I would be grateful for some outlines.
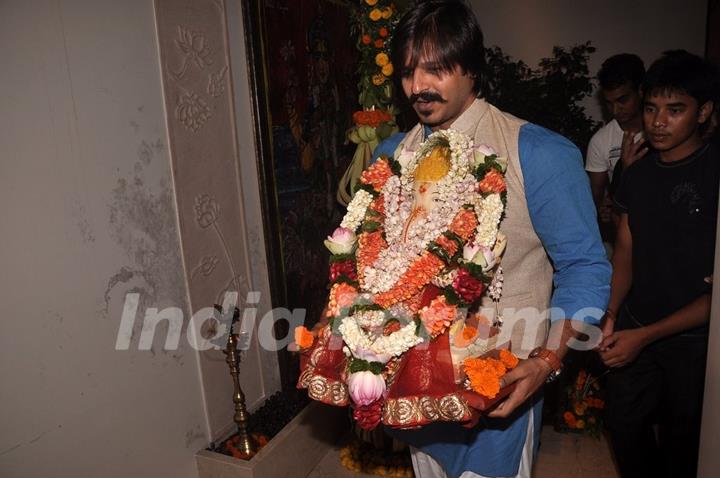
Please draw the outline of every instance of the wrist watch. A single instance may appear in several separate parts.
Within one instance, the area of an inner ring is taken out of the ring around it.
[[[550,350],[542,347],[538,347],[530,351],[529,358],[538,358],[544,360],[550,365],[552,370],[548,376],[546,382],[549,383],[553,381],[561,374],[563,367],[562,362],[556,354]]]

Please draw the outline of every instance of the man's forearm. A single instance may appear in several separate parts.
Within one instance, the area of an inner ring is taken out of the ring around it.
[[[703,326],[708,323],[710,316],[711,294],[705,294],[700,297],[689,304],[663,319],[653,324],[644,327],[643,329],[647,335],[649,342],[653,342],[666,337]]]

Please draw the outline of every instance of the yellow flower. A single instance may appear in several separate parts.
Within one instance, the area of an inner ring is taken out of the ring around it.
[[[369,16],[372,21],[376,21],[380,20],[383,16],[383,14],[380,9],[376,8],[370,12]]]
[[[387,7],[382,9],[382,18],[385,19],[389,19],[392,15],[393,13],[391,8]]]
[[[375,62],[377,66],[383,67],[389,63],[389,58],[387,54],[382,52],[378,53],[375,57]]]
[[[366,4],[370,6],[373,6],[377,4],[378,0],[365,0]]]
[[[379,86],[383,84],[385,82],[386,78],[381,74],[376,74],[372,76],[372,81],[374,85]]]
[[[576,424],[576,428],[579,429],[584,429],[585,425],[585,424],[584,420],[580,419],[581,420],[577,420]]]
[[[382,67],[382,74],[388,77],[392,75],[394,70],[393,67],[392,63],[388,63]]]

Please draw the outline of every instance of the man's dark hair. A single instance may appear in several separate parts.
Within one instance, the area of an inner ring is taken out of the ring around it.
[[[474,90],[477,95],[483,91],[485,67],[483,36],[473,11],[462,0],[428,0],[416,2],[400,20],[395,29],[391,44],[391,59],[398,72],[397,79],[401,79],[405,71],[414,69],[423,56],[438,63],[443,72],[452,72],[457,65],[467,74],[474,78]]]
[[[601,88],[605,90],[613,90],[626,84],[630,83],[634,89],[638,89],[642,84],[645,74],[645,69],[644,64],[641,58],[634,54],[627,53],[623,53],[609,57],[603,62],[597,75],[599,82]]]
[[[698,56],[683,50],[665,51],[662,56],[651,65],[647,72],[643,87],[646,96],[651,95],[677,93],[686,94],[694,98],[700,107],[709,100],[716,101],[720,87],[717,70],[709,63]]]

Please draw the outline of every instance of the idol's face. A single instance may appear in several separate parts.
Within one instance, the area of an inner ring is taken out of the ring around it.
[[[414,69],[410,64],[409,59],[401,70],[401,81],[404,92],[410,103],[418,115],[421,122],[435,130],[448,128],[473,102],[476,97],[474,90],[474,79],[469,75],[457,64],[452,71],[445,71],[439,63],[424,56],[420,58]]]
[[[607,110],[620,125],[623,128],[634,119],[639,118],[642,110],[642,98],[639,89],[635,87],[629,82],[613,89],[602,89],[602,96]]]
[[[659,151],[662,159],[668,161],[683,159],[695,151],[701,145],[700,125],[709,119],[713,107],[712,102],[707,102],[703,105],[699,105],[696,99],[688,94],[677,92],[658,92],[647,95],[644,101],[643,116],[645,135],[653,148]]]

